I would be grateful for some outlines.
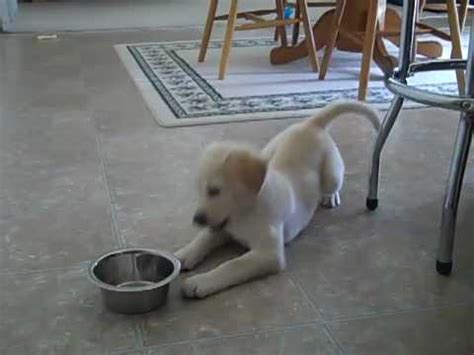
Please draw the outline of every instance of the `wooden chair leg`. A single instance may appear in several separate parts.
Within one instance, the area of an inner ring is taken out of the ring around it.
[[[460,6],[459,13],[458,11],[459,17],[459,25],[461,34],[464,28],[466,19],[468,14],[469,6],[469,0],[462,0]]]
[[[451,58],[461,59],[463,55],[462,52],[462,43],[461,38],[460,23],[458,15],[458,12],[455,0],[447,0],[448,20],[449,23],[452,46]],[[464,70],[457,70],[456,73],[459,92],[462,95],[465,89],[465,85]]]
[[[210,0],[210,3],[204,31],[200,49],[198,61],[202,63],[205,59],[212,30],[216,15],[217,8],[218,4],[218,0]]]
[[[360,75],[359,82],[358,99],[362,101],[366,99],[370,72],[370,68],[373,55],[377,26],[377,20],[378,0],[370,0],[366,26],[364,37],[362,62]]]
[[[304,26],[305,36],[306,43],[308,47],[309,56],[311,65],[314,72],[319,72],[319,63],[317,55],[317,51],[315,43],[314,36],[309,15],[308,8],[306,0],[297,0],[298,4],[300,8],[302,20]]]
[[[224,80],[229,59],[229,55],[232,47],[233,41],[233,37],[235,29],[235,24],[237,16],[238,6],[238,0],[232,0],[228,17],[226,31],[221,56],[218,76],[219,80]]]
[[[300,25],[301,24],[297,23],[293,25],[292,41],[292,45],[295,46],[296,46],[298,42]],[[301,13],[300,8],[298,2],[296,2],[295,5],[295,19],[300,19],[301,17]]]
[[[281,41],[281,45],[284,47],[288,46],[287,45],[287,38],[286,27],[287,26],[283,25],[282,26],[278,26],[277,25],[276,30],[278,34],[278,37]],[[285,3],[287,3],[283,0],[275,0],[276,4],[277,13],[277,17],[280,21],[285,19]]]
[[[333,50],[334,50],[339,32],[340,27],[344,13],[345,6],[346,4],[346,0],[337,0],[334,19],[332,27],[329,32],[329,37],[327,41],[322,63],[319,75],[319,80],[324,80],[328,69]]]

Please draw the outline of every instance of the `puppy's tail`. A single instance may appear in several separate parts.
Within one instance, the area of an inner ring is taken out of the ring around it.
[[[326,106],[313,117],[309,119],[310,124],[324,129],[335,119],[344,114],[350,114],[348,113],[357,114],[366,117],[372,124],[376,131],[378,131],[381,125],[378,111],[372,107],[359,101],[337,101]]]

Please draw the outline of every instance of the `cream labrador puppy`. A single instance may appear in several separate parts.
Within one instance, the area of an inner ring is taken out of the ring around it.
[[[261,152],[244,145],[224,142],[210,145],[205,151],[201,160],[198,180],[199,196],[199,206],[194,217],[194,223],[204,228],[194,240],[176,253],[185,271],[194,268],[212,250],[223,245],[232,239],[249,249],[247,253],[230,260],[207,272],[190,277],[183,281],[184,296],[201,298],[254,278],[285,269],[284,245],[295,238],[310,221],[319,204],[332,209],[340,204],[339,192],[343,184],[344,164],[337,146],[326,129],[329,123],[343,114],[355,114],[367,117],[377,131],[380,125],[378,113],[369,106],[355,101],[344,101],[328,105],[312,118],[291,126],[273,138]]]

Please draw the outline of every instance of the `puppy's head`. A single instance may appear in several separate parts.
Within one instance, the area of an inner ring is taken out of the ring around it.
[[[199,198],[199,204],[194,217],[194,223],[201,226],[208,226],[214,229],[224,229],[227,223],[252,206],[255,202],[266,175],[266,163],[259,153],[247,147],[240,146],[230,143],[217,143],[211,145],[205,150],[200,163],[198,182]]]

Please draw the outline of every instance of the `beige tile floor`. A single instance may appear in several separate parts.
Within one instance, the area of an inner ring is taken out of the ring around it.
[[[63,34],[58,41],[39,42],[29,35],[0,36],[0,354],[275,354],[472,354],[474,350],[474,165],[469,165],[459,212],[454,274],[448,278],[436,275],[434,268],[440,210],[457,119],[455,114],[432,109],[404,111],[386,147],[381,184],[381,207],[374,213],[367,213],[364,206],[369,153],[373,135],[365,121],[338,121],[331,130],[347,164],[346,182],[342,195],[343,205],[335,210],[321,210],[298,240],[288,247],[288,272],[238,287],[201,301],[185,301],[179,295],[179,282],[173,286],[167,306],[145,316],[119,316],[103,310],[98,293],[86,279],[87,263],[98,254],[119,246],[145,246],[175,250],[192,238],[195,231],[190,224],[194,200],[192,181],[196,158],[201,148],[215,139],[237,139],[260,145],[295,121],[285,120],[167,129],[157,126],[111,46],[118,43],[198,38],[199,32],[182,30]]]
[[[207,14],[209,0],[180,0],[166,1],[144,0],[52,0],[54,1],[28,2],[20,2],[18,15],[14,24],[8,28],[10,31],[21,32],[62,31],[78,31],[122,29],[177,27],[175,26],[186,27],[197,26],[202,27]],[[252,0],[239,3],[239,10],[250,10],[270,8],[275,6],[274,0]],[[222,13],[230,9],[230,0],[219,0],[218,12]],[[317,14],[321,11],[311,9],[312,14]]]

